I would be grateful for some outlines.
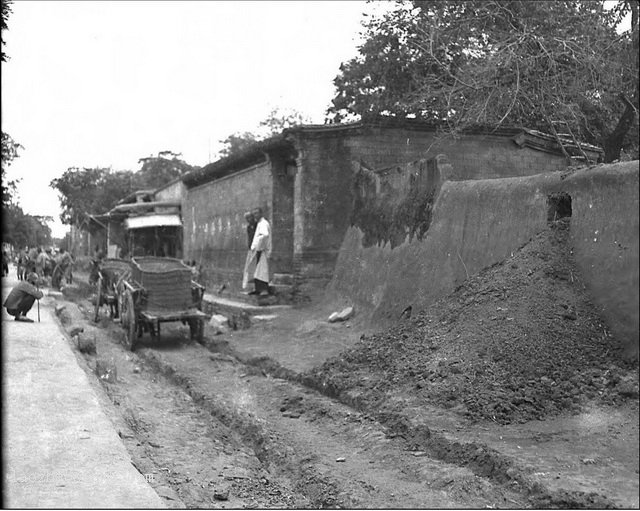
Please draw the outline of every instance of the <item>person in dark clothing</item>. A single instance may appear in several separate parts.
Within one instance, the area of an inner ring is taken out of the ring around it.
[[[3,304],[9,315],[14,316],[15,321],[33,322],[33,320],[25,316],[32,307],[36,299],[42,299],[43,293],[35,286],[38,281],[38,275],[33,272],[26,276],[26,281],[19,282],[11,291]]]
[[[3,250],[2,253],[2,266],[3,276],[7,276],[9,272],[8,265],[9,260],[9,256],[5,250]]]
[[[246,222],[247,220],[247,225],[246,229],[247,233],[248,249],[252,249],[251,248],[257,225],[257,221],[252,213],[253,212],[246,212],[244,215]]]
[[[99,245],[96,245],[94,250],[94,254],[93,258],[100,263],[104,259],[105,255],[104,251],[102,249]]]
[[[257,225],[257,221],[252,212],[246,212],[244,216],[248,226],[246,227],[248,247],[243,274],[242,288],[247,289],[250,281],[251,281],[250,277],[255,269],[256,261],[256,256],[255,252],[251,250],[251,248]],[[256,294],[254,290],[250,294]]]

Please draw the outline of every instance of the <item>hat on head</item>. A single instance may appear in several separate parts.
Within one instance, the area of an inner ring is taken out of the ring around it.
[[[31,283],[33,284],[37,283],[39,278],[37,274],[33,272],[28,275],[26,280]]]

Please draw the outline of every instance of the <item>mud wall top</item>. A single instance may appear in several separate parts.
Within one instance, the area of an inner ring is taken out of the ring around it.
[[[470,275],[503,260],[547,226],[547,202],[549,194],[567,192],[572,198],[571,236],[577,262],[597,304],[614,333],[637,351],[638,345],[638,161],[563,173],[547,173],[531,176],[490,180],[446,181],[442,185],[434,206],[429,230],[422,239],[408,240],[392,249],[390,243],[364,247],[362,230],[350,226],[344,237],[333,278],[329,288],[363,305],[375,309],[375,318],[381,322],[394,321],[408,304],[418,311],[451,292]]]

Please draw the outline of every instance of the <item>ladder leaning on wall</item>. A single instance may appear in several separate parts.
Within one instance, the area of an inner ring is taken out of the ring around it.
[[[567,121],[561,120],[551,120],[549,123],[553,134],[561,149],[564,155],[571,164],[578,162],[583,162],[589,165],[593,165],[594,161],[590,159],[576,138]],[[567,151],[567,147],[575,148],[579,151],[580,155],[572,155]],[[560,133],[556,130],[556,125],[560,126],[561,124],[566,132]],[[569,138],[573,141],[573,144],[566,142],[570,142],[566,139]]]

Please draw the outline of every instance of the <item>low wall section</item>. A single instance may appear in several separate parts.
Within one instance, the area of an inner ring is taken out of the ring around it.
[[[348,297],[356,303],[375,309],[374,317],[381,322],[395,320],[407,305],[419,310],[451,292],[470,275],[503,260],[547,226],[547,199],[550,194],[564,192],[572,197],[571,237],[577,263],[597,305],[614,334],[637,356],[639,327],[638,322],[638,161],[563,173],[555,172],[523,177],[470,181],[445,181],[435,202],[429,232],[420,240],[408,241],[392,249],[389,243],[364,248],[362,230],[350,227],[345,235],[329,290]]]

